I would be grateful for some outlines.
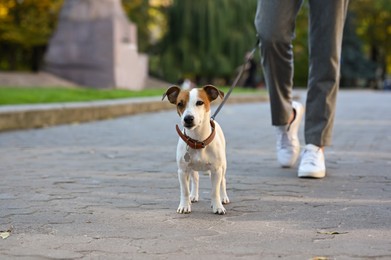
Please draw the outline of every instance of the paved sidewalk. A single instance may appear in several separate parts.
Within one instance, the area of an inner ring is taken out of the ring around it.
[[[227,205],[227,216],[213,215],[210,208],[210,183],[208,177],[202,176],[200,180],[200,202],[193,205],[191,215],[176,214],[179,198],[179,186],[176,174],[175,154],[177,138],[174,126],[179,121],[175,111],[158,112],[84,124],[77,124],[34,130],[0,133],[0,230],[13,229],[8,239],[0,239],[0,259],[391,259],[391,92],[341,91],[339,96],[333,147],[326,149],[327,177],[322,180],[300,179],[296,178],[296,169],[282,169],[276,164],[274,132],[270,125],[269,107],[267,103],[226,105],[217,118],[226,134],[228,163],[227,184],[231,204]]]

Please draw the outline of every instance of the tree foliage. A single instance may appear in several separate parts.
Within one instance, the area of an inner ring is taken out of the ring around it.
[[[363,47],[364,51],[373,62],[377,64],[378,69],[378,73],[377,77],[384,79],[387,73],[391,75],[391,2],[388,0],[378,0],[374,1],[370,0],[356,0],[350,2],[350,10],[354,15],[351,22],[356,28],[356,34],[364,42]]]
[[[350,87],[359,85],[359,80],[362,80],[367,87],[375,80],[376,76],[376,63],[364,55],[363,48],[363,41],[357,36],[356,31],[356,26],[353,22],[354,13],[349,12],[346,21],[344,29],[344,33],[342,45],[341,72],[341,86],[346,86]]]
[[[63,0],[2,0],[0,3],[0,49],[2,53],[0,57],[0,69],[38,69],[37,56],[42,55],[45,47],[51,35],[57,21],[57,16]]]
[[[256,9],[256,0],[250,0],[245,1],[237,0],[213,0],[215,1],[203,0],[194,1],[188,0],[177,0],[167,9],[168,25],[168,30],[159,47],[161,76],[172,82],[174,82],[183,77],[187,77],[197,81],[211,80],[215,78],[224,78],[228,79],[239,65],[243,62],[244,56],[246,51],[253,47],[256,39],[253,22]]]

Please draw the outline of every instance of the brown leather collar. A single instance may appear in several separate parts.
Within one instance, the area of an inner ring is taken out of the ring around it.
[[[179,129],[178,125],[176,125],[176,130],[178,134],[181,138],[190,148],[195,149],[202,149],[204,148],[212,142],[215,136],[215,125],[213,121],[214,120],[210,120],[210,124],[212,128],[212,131],[208,138],[203,141],[199,141],[191,138],[184,133]]]

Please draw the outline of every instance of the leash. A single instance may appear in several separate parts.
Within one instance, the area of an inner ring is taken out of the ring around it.
[[[241,67],[241,68],[235,79],[232,84],[229,90],[225,96],[223,100],[218,107],[210,119],[215,120],[215,118],[228,99],[231,94],[233,90],[237,85],[238,82],[242,76],[245,69],[246,65],[250,60],[253,56],[259,45],[260,40],[258,36],[257,39],[256,43],[254,47],[249,54],[245,59],[245,61]]]

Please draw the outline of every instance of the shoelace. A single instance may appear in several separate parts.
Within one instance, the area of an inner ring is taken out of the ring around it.
[[[317,164],[315,163],[319,160],[319,156],[320,148],[319,149],[315,151],[316,150],[311,150],[305,149],[302,156],[302,163],[304,164],[308,164],[316,166]]]

